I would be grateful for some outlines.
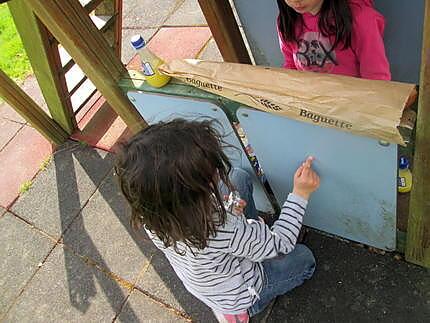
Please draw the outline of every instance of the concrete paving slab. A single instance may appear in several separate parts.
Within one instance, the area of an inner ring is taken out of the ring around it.
[[[207,26],[207,23],[197,0],[185,0],[183,4],[170,16],[164,24],[166,26]]]
[[[214,39],[212,38],[207,45],[200,55],[199,58],[203,60],[208,60],[212,61],[223,62],[223,60],[222,56]]]
[[[1,291],[0,304],[0,321],[3,316],[29,280],[34,274],[39,267],[38,266],[46,257],[56,243],[10,213],[7,213],[0,218],[0,235],[1,239],[0,258],[0,287]]]
[[[161,1],[145,0],[134,1],[132,0],[125,0],[123,3],[123,15],[124,27],[151,28],[159,28],[183,2],[185,0],[165,0]]]
[[[22,90],[34,100],[50,117],[50,113],[40,88],[37,80],[35,76],[31,75],[26,78],[21,86]]]
[[[56,238],[60,237],[61,233],[65,230],[94,192],[102,180],[107,174],[112,167],[112,156],[106,152],[81,145],[71,141],[60,147],[53,157],[46,170],[41,172],[34,181],[31,190],[21,196],[12,208],[13,212],[19,215],[35,225],[35,226]]]
[[[144,291],[149,293],[167,304],[191,317],[196,322],[217,322],[210,309],[187,291],[173,270],[168,261],[162,253],[157,250],[152,259],[151,264],[140,280],[138,282],[137,286]]]
[[[148,44],[149,48],[158,56],[162,58],[164,61],[168,62],[174,59],[191,58],[195,58],[211,37],[211,33],[209,27],[162,27],[156,34]]]
[[[18,132],[23,126],[23,124],[22,124],[8,120],[9,119],[0,118],[0,151],[5,147],[8,143]]]
[[[93,147],[112,152],[117,148],[117,144],[126,141],[131,137],[131,131],[129,130],[124,122],[111,107],[106,101],[99,106],[99,101],[90,109],[85,117],[77,124],[81,130],[71,135],[73,139],[86,142]]]
[[[140,235],[129,227],[129,210],[124,198],[120,192],[119,187],[113,174],[105,180],[90,200],[79,216],[73,223],[70,228],[64,235],[64,243],[73,249],[77,254],[91,258],[101,266],[107,270],[113,272],[129,282],[134,283],[137,279],[138,275],[147,264],[150,256],[155,247],[144,235]]]
[[[0,117],[4,119],[20,123],[25,124],[26,122],[26,120],[22,117],[9,105],[5,102],[0,102]]]
[[[426,322],[430,316],[430,271],[426,269],[394,259],[393,255],[388,254],[382,255],[371,253],[367,249],[316,234],[310,233],[306,243],[313,251],[317,261],[317,270],[312,279],[290,293],[278,299],[270,316],[268,322],[339,322]]]
[[[133,35],[139,34],[143,37],[146,42],[149,42],[156,32],[158,28],[145,28],[147,29],[139,28],[130,28],[124,27],[122,31],[122,52],[121,54],[122,58],[122,62],[127,65],[128,63],[136,53],[135,49],[130,45],[130,40]]]
[[[105,274],[92,266],[88,265],[70,251],[58,245],[51,254],[41,268],[26,287],[24,292],[8,313],[4,321],[8,322],[110,322],[115,317],[129,292],[115,281]]]
[[[138,290],[134,290],[131,295],[120,314],[117,321],[124,322],[149,322],[189,322],[189,321],[180,316],[175,312],[156,302],[139,291]],[[135,320],[134,317],[130,314],[133,309],[135,313],[139,320]]]
[[[19,194],[20,188],[23,183],[31,180],[36,175],[43,160],[52,154],[52,145],[40,134],[34,129],[25,125],[0,153],[0,168],[2,172],[2,179],[0,182],[0,205],[7,208],[15,201]]]

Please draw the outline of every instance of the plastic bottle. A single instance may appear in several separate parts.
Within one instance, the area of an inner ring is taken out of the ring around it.
[[[145,80],[150,86],[159,88],[167,84],[171,80],[170,76],[164,75],[159,72],[158,67],[164,63],[164,61],[151,52],[147,47],[145,42],[143,38],[139,35],[134,35],[131,39],[131,43],[138,53],[140,57],[142,65],[142,69],[145,76]]]
[[[407,158],[405,157],[400,157],[399,161],[398,182],[398,191],[401,193],[406,193],[411,191],[412,185],[412,174],[409,168],[409,162]]]

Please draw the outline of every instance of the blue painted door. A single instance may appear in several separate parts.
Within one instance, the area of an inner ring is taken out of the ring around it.
[[[292,181],[294,172],[307,156],[311,155],[317,158],[314,165],[321,178],[320,188],[311,198],[305,220],[306,225],[332,234],[386,250],[394,250],[396,245],[397,145],[385,146],[373,139],[353,135],[332,129],[324,128],[244,107],[237,110],[237,115],[259,160],[279,204],[283,203],[287,195],[292,189]]]

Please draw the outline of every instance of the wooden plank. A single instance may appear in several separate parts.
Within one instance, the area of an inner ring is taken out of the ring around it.
[[[95,9],[95,15],[101,16],[112,15],[115,13],[115,9],[114,4],[115,0],[103,0]]]
[[[228,0],[219,0],[215,1],[211,0],[198,0],[199,4],[204,14],[213,36],[223,57],[224,61],[238,63],[251,64],[251,60],[243,40],[232,9]]]
[[[84,6],[88,14],[95,10],[103,1],[104,0],[93,0],[89,2]]]
[[[425,15],[422,56],[419,98],[416,131],[416,136],[413,175],[413,185],[411,193],[406,248],[406,260],[430,268],[430,1],[426,1]]]
[[[1,70],[0,71],[0,96],[10,105],[28,122],[51,142],[58,145],[66,141],[68,134],[38,106],[22,89]]]
[[[129,127],[131,131],[136,133],[147,125],[135,108],[121,90],[117,83],[126,70],[120,60],[109,46],[103,36],[91,21],[84,9],[77,0],[64,1],[58,0],[47,1],[41,0],[27,0],[27,2],[39,18],[47,27],[55,37],[64,47],[113,108]]]
[[[91,49],[99,56],[101,62],[114,78],[120,77],[124,70],[122,63],[118,64],[118,61],[105,38],[101,32],[99,32],[97,28],[89,16],[85,14],[85,12],[79,2],[80,1],[74,0],[65,2],[60,0],[55,0],[54,2],[63,13],[66,12],[70,17],[70,21],[75,29],[81,34],[81,36],[86,38],[86,41]],[[46,6],[45,2],[43,6]]]
[[[123,1],[121,0],[115,0],[115,11],[116,17],[114,31],[114,35],[115,39],[114,48],[116,56],[120,59],[121,59],[122,39],[122,23],[123,5]]]
[[[56,122],[61,125],[66,132],[70,135],[77,127],[70,102],[66,98],[61,83],[61,77],[56,70],[56,60],[50,46],[49,39],[46,30],[28,6],[25,0],[13,0],[8,3],[9,8],[29,59],[48,107],[51,115]]]

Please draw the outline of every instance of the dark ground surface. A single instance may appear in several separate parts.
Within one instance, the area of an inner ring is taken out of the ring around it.
[[[430,270],[395,259],[393,254],[380,255],[371,252],[365,248],[324,236],[311,231],[306,237],[304,243],[312,249],[317,260],[317,269],[312,279],[290,293],[278,298],[268,318],[267,322],[430,322]]]

